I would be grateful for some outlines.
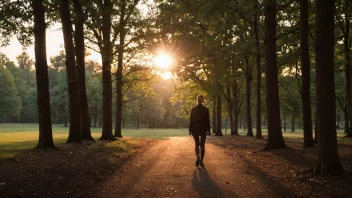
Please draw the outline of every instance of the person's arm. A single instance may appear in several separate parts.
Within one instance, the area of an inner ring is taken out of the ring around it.
[[[193,108],[192,108],[190,116],[189,130],[189,134],[191,137],[192,133],[193,127],[193,120],[192,119],[193,115],[192,117]]]
[[[211,136],[209,135],[211,135],[210,130],[210,120],[209,111],[207,108],[207,120],[206,118],[207,122],[207,135]]]

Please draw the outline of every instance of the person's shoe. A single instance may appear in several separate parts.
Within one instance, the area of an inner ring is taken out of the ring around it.
[[[199,162],[201,167],[204,167],[204,163],[201,159],[200,162]]]
[[[200,161],[199,157],[197,157],[195,165],[198,166],[200,165]]]

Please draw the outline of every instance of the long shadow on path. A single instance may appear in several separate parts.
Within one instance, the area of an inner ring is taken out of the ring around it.
[[[204,167],[202,168],[197,168],[197,170],[194,170],[192,181],[192,186],[194,190],[198,193],[199,197],[212,197],[223,198],[224,196],[224,194],[221,189],[217,186],[216,182],[212,179],[208,173],[207,169]]]

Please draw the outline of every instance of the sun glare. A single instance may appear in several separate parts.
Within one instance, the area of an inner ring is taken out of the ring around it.
[[[169,55],[165,53],[160,53],[162,54],[158,54],[155,58],[154,56],[154,62],[156,66],[160,68],[165,70],[169,69],[169,68],[171,65],[173,60],[172,59]]]
[[[159,75],[165,80],[167,80],[173,78],[173,76],[171,72],[164,72]]]

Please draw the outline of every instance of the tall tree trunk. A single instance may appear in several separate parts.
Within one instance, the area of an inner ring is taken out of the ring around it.
[[[352,74],[350,62],[350,55],[351,51],[350,46],[350,39],[349,41],[350,35],[350,16],[351,18],[349,0],[344,0],[345,20],[345,29],[344,42],[345,62],[345,67],[346,87],[346,92],[347,98],[346,96],[347,101],[347,105],[349,108],[348,114],[349,120],[349,126],[351,126],[352,124],[352,103],[351,105],[352,97],[352,77],[351,79]],[[352,132],[351,127],[347,132],[347,137],[352,137]]]
[[[265,69],[266,91],[267,119],[268,121],[268,139],[266,149],[274,149],[286,147],[282,134],[281,128],[280,117],[279,97],[278,84],[278,76],[276,48],[276,0],[265,0],[264,8],[265,18],[264,44],[265,50],[264,49],[265,60]]]
[[[334,75],[334,45],[335,41],[334,36],[334,18],[335,2],[330,0],[316,0],[316,43],[315,47],[316,53],[316,68],[317,96],[317,109],[319,137],[319,147],[318,162],[314,172],[319,172],[321,176],[325,176],[329,174],[334,175],[339,175],[343,173],[343,168],[340,162],[338,154],[337,145],[336,122],[336,113]]]
[[[248,127],[247,133],[246,135],[251,137],[255,136],[253,135],[252,126],[251,109],[251,83],[252,79],[251,72],[251,67],[249,63],[249,59],[247,55],[245,55],[246,71],[246,111],[247,129]]]
[[[349,122],[348,113],[348,109],[347,104],[346,102],[344,109],[344,133],[347,134],[350,129]]]
[[[238,86],[236,81],[232,87],[233,101],[233,112],[234,118],[233,127],[233,131],[231,131],[231,135],[239,135],[238,131],[239,121],[239,112],[238,108],[239,104],[238,95]]]
[[[123,57],[125,41],[125,33],[126,35],[125,28],[125,22],[126,6],[126,2],[127,1],[123,0],[121,1],[120,16],[120,20],[119,24],[120,30],[119,28],[120,35],[119,33],[120,39],[120,43],[118,49],[118,66],[116,74],[116,92],[117,96],[116,105],[116,118],[115,131],[114,136],[117,137],[123,137],[121,131],[122,110],[122,101],[123,97],[122,88],[123,84],[122,79],[123,61]]]
[[[308,32],[309,34],[308,17],[308,0],[300,0],[300,52],[301,60],[302,82],[301,95],[302,101],[303,123],[303,130],[304,140],[303,147],[310,147],[314,146],[312,128],[311,102],[310,89],[310,68],[309,45],[309,40],[308,42],[309,37]]]
[[[314,143],[317,144],[318,144],[319,139],[318,136],[319,138],[318,124],[318,120],[317,109],[316,111],[315,125],[314,136]]]
[[[260,44],[258,28],[258,3],[256,0],[255,8],[256,10],[254,16],[254,29],[256,48],[256,68],[257,72],[256,85],[256,97],[257,95],[256,102],[257,107],[256,112],[256,138],[262,139],[263,138],[262,134],[261,125],[261,77],[262,75],[260,61],[261,63],[260,56]]]
[[[81,123],[80,120],[80,95],[78,86],[78,82],[76,70],[75,55],[74,50],[73,37],[72,33],[73,31],[72,27],[71,14],[69,8],[69,0],[61,0],[59,4],[60,9],[60,13],[62,25],[66,58],[66,69],[68,89],[69,103],[70,124],[69,125],[69,135],[67,141],[67,143],[75,142],[78,143],[82,142],[80,130]]]
[[[214,97],[213,100],[213,117],[212,124],[213,122],[212,126],[213,132],[215,135],[216,131],[216,128],[217,130],[216,125],[216,97]]]
[[[291,126],[291,132],[295,132],[295,117],[296,116],[292,115]]]
[[[216,134],[214,135],[219,136],[223,136],[222,132],[221,117],[221,96],[219,95],[217,96],[216,105]]]
[[[284,131],[286,131],[287,127],[287,122],[286,115],[285,112],[283,118],[284,116]]]
[[[226,101],[227,99],[228,112],[230,121],[230,125],[231,135],[232,135],[234,128],[233,113],[233,102],[231,96],[231,89],[230,85],[227,85],[226,88],[227,96]]]
[[[35,41],[34,45],[35,49],[35,65],[36,71],[37,93],[38,116],[39,124],[39,139],[36,148],[56,148],[53,141],[50,103],[49,88],[48,69],[46,51],[46,33],[45,14],[45,10],[43,4],[43,0],[32,0],[31,5],[33,9],[34,21],[34,37]]]
[[[91,134],[90,125],[91,125],[89,117],[88,103],[86,90],[85,71],[85,57],[84,34],[84,26],[85,18],[82,7],[79,0],[73,0],[75,15],[75,31],[74,35],[75,47],[75,51],[77,66],[77,74],[79,84],[80,100],[80,109],[81,125],[80,129],[81,133],[82,140],[94,140]]]
[[[111,0],[104,0],[104,4],[102,10],[103,14],[102,15],[103,24],[102,25],[103,43],[102,64],[102,70],[103,92],[103,122],[102,135],[100,140],[117,140],[113,135],[112,130],[112,95],[111,72],[112,54],[111,31],[111,20],[113,4],[112,4]]]

